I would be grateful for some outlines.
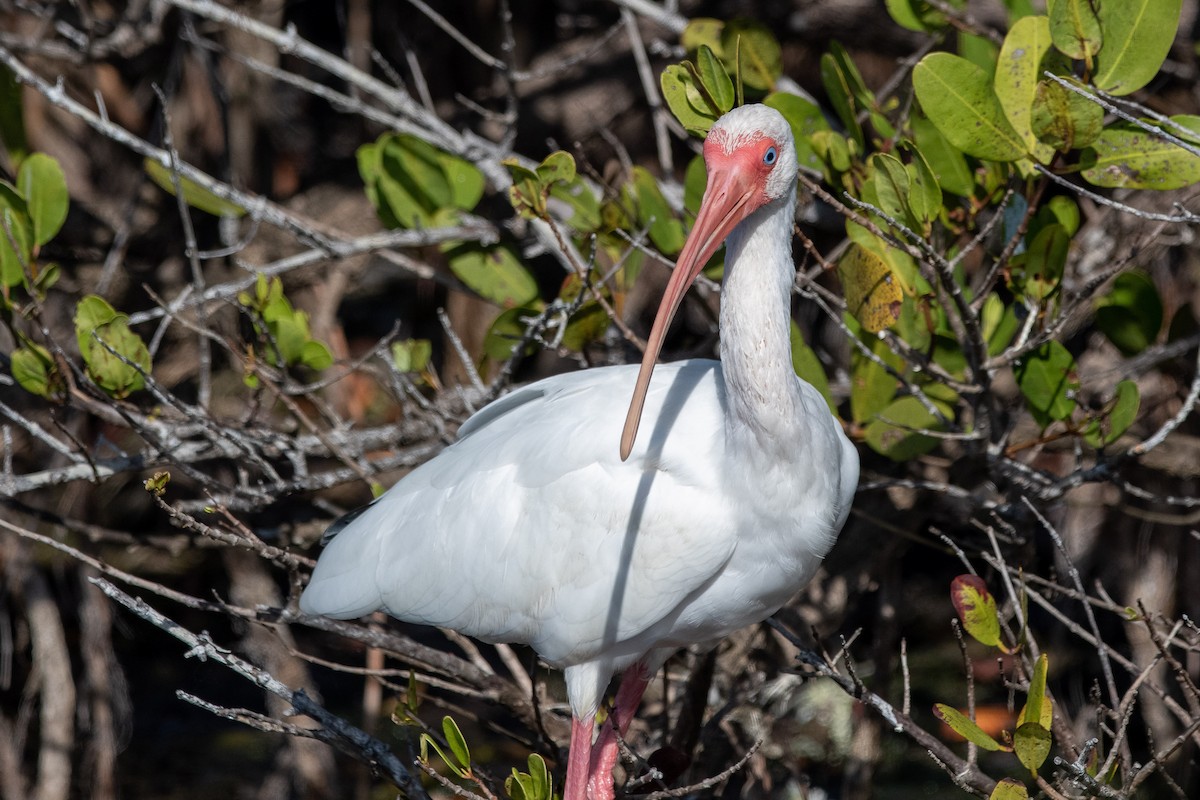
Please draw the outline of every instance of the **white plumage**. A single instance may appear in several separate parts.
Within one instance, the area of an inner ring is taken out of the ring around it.
[[[633,686],[617,699],[635,706],[647,679],[677,647],[712,640],[769,616],[810,579],[845,521],[857,482],[858,456],[818,393],[792,373],[789,343],[789,302],[793,271],[790,247],[796,164],[790,129],[781,116],[764,106],[747,106],[722,117],[705,143],[710,179],[703,206],[666,294],[641,372],[636,366],[602,368],[548,378],[513,392],[475,414],[460,430],[460,439],[350,520],[324,550],[300,604],[304,612],[352,619],[381,608],[401,620],[450,628],[486,641],[528,643],[551,665],[565,669],[574,722],[565,800],[599,797],[612,797],[611,770],[617,752],[611,731],[592,747],[592,720],[614,673],[635,667]],[[728,234],[721,312],[721,361],[691,360],[662,366],[648,379],[664,333],[688,285]],[[641,435],[636,441],[638,400],[627,424],[620,413],[640,382],[646,391]],[[617,708],[617,726],[627,727],[633,708]],[[628,459],[618,453],[624,423]]]

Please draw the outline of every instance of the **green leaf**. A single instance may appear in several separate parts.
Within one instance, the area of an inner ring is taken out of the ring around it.
[[[897,379],[875,361],[867,357],[854,348],[851,359],[851,388],[850,403],[852,420],[859,424],[865,424],[886,407],[896,395],[898,385]],[[901,369],[903,365],[902,358],[893,352],[886,342],[871,335],[864,344],[884,363],[896,369]],[[854,323],[854,327],[858,327],[857,322],[850,318]]]
[[[428,734],[422,733],[419,738],[420,745],[419,758],[422,763],[429,764],[428,751],[431,747],[438,756],[455,775],[460,778],[466,778],[470,771],[460,766],[456,761],[447,756],[439,744]]]
[[[919,149],[910,146],[913,158],[906,168],[909,176],[910,186],[908,205],[914,217],[926,227],[926,236],[929,231],[927,226],[940,215],[943,204],[943,197],[941,189],[930,165]]]
[[[805,341],[799,328],[794,321],[790,323],[790,337],[792,362],[795,373],[819,392],[825,400],[831,412],[836,415],[836,407],[824,368],[816,354]]]
[[[564,151],[557,151],[548,155],[536,169],[536,173],[541,181],[544,188],[556,182],[569,183],[576,179],[576,164],[572,155]]]
[[[1085,61],[1086,65],[1090,67],[1103,42],[1099,19],[1096,12],[1094,0],[1047,0],[1047,10],[1053,44],[1058,50],[1071,58]]]
[[[830,131],[829,125],[819,107],[808,100],[792,94],[781,92],[774,92],[766,97],[763,103],[781,113],[792,128],[799,166],[814,171],[820,171],[821,163],[814,150],[811,141],[812,135],[818,131]]]
[[[1028,790],[1022,782],[1012,778],[1005,778],[998,781],[988,800],[1029,800]]]
[[[1071,91],[1054,81],[1045,80],[1038,83],[1032,111],[1031,126],[1033,133],[1040,141],[1062,152],[1085,147],[1094,143],[1103,130],[1103,108],[1083,95]]]
[[[965,31],[959,31],[957,54],[979,67],[983,70],[989,80],[993,80],[996,71],[1000,45],[985,36],[972,34]]]
[[[1096,56],[1096,69],[1092,80],[1096,87],[1111,94],[1120,96],[1129,94],[1143,87],[1154,77],[1165,60],[1175,38],[1183,0],[1123,0],[1119,2],[1102,2],[1098,9],[1099,23],[1103,44]]]
[[[1014,372],[1020,389],[1028,404],[1032,415],[1043,429],[1055,420],[1061,420],[1069,418],[1077,405],[1073,395],[1079,384],[1074,377],[1075,366],[1074,359],[1064,346],[1056,341],[1049,341],[1017,362]]]
[[[124,315],[118,315],[110,321],[96,327],[83,354],[89,376],[103,389],[114,397],[121,399],[144,387],[145,381],[143,373],[149,373],[151,366],[150,354],[143,340],[128,327],[128,318]]]
[[[666,66],[659,78],[664,98],[670,110],[682,126],[689,131],[701,136],[706,134],[716,119],[713,114],[696,109],[688,99],[689,89],[693,90],[693,78],[687,69],[679,64]]]
[[[933,708],[934,715],[954,731],[965,739],[988,751],[1002,751],[1003,746],[981,728],[974,721],[958,710],[946,704],[936,703]]]
[[[778,77],[782,74],[781,47],[767,26],[754,20],[734,19],[725,24],[721,32],[721,55],[728,69],[737,74],[746,86],[764,92],[770,91]]]
[[[1200,157],[1175,144],[1165,141],[1133,123],[1121,122],[1105,128],[1088,149],[1083,152],[1081,160],[1082,176],[1093,185],[1111,188],[1134,188],[1160,190],[1177,189],[1200,181]],[[1172,117],[1171,119],[1189,130],[1200,130],[1195,117]],[[1178,135],[1177,131],[1167,128],[1169,132]]]
[[[1020,326],[1019,321],[1012,306],[1006,306],[997,294],[991,294],[985,300],[981,314],[983,332],[988,345],[988,356],[995,356],[1004,350],[1012,340]]]
[[[454,196],[448,177],[442,163],[443,153],[418,137],[407,134],[395,134],[385,144],[383,150],[383,168],[387,176],[394,180],[402,182],[404,186],[422,205],[425,210],[431,213],[450,204]]]
[[[1009,122],[985,72],[971,62],[948,53],[940,52],[928,55],[917,64],[913,72],[914,89],[925,113],[947,140],[961,151],[980,158],[1003,162],[1017,160],[1026,154],[1025,143]]]
[[[962,151],[952,145],[926,116],[914,113],[910,120],[915,144],[928,163],[942,189],[962,197],[970,197],[974,191],[974,177]]]
[[[1136,383],[1130,380],[1124,380],[1119,382],[1115,388],[1113,401],[1106,406],[1100,419],[1096,421],[1094,426],[1086,432],[1085,437],[1089,444],[1098,448],[1115,442],[1134,422],[1140,406],[1140,394]]]
[[[471,289],[485,299],[502,307],[507,308],[524,305],[536,299],[538,295],[538,287],[533,277],[513,251],[508,246],[495,246],[487,248],[475,243],[456,245],[447,251],[450,267],[455,276]]]
[[[719,55],[723,55],[721,48],[722,32],[726,23],[720,19],[697,17],[689,20],[680,37],[681,45],[689,52],[695,52],[703,45],[707,46]]]
[[[875,418],[867,423],[865,434],[866,443],[875,451],[895,461],[908,461],[932,450],[938,445],[938,439],[924,434],[919,431],[936,431],[942,427],[941,423],[916,397],[906,396],[895,400],[878,412]]]
[[[1015,729],[1013,749],[1019,761],[1035,775],[1048,756],[1052,745],[1051,732],[1036,722],[1028,722]]]
[[[12,351],[10,368],[13,377],[22,388],[35,395],[45,398],[50,398],[60,393],[62,389],[62,378],[49,351],[37,344],[30,343]]]
[[[26,200],[28,213],[33,227],[35,245],[40,246],[52,239],[61,228],[67,216],[69,197],[66,182],[61,168],[55,159],[41,153],[34,153],[22,161],[17,173],[17,188]]]
[[[947,23],[945,15],[922,0],[886,0],[885,5],[889,14],[898,25],[909,30],[919,32],[932,32],[945,27]],[[952,2],[947,5],[962,7],[960,2]]]
[[[394,365],[399,372],[406,373],[422,372],[428,367],[432,354],[432,343],[425,339],[411,339],[392,343],[391,349]]]
[[[1046,696],[1046,683],[1048,664],[1048,657],[1046,653],[1041,653],[1035,663],[1026,702],[1018,720],[1018,727],[1026,722],[1033,722],[1049,730],[1052,721],[1052,706]]]
[[[482,349],[485,358],[494,362],[506,362],[513,354],[513,350],[523,338],[526,330],[525,320],[538,317],[538,310],[528,307],[516,307],[502,312],[492,323],[485,337]],[[535,345],[531,342],[525,345],[523,354],[527,355],[535,351]]]
[[[1064,229],[1068,236],[1074,236],[1080,227],[1081,217],[1078,205],[1071,197],[1064,195],[1056,195],[1043,205],[1036,216],[1034,222],[1039,228],[1049,224],[1059,224]]]
[[[1050,224],[1040,229],[1025,252],[1012,260],[1014,281],[1020,288],[1024,295],[1038,302],[1043,301],[1057,292],[1060,287],[1071,239],[1065,230],[1058,224]]]
[[[379,170],[375,188],[379,198],[387,207],[388,215],[380,214],[386,223],[391,218],[402,228],[427,227],[434,224],[433,212],[450,205],[456,194],[465,199],[469,187],[452,188],[447,172],[442,163],[445,154],[415,136],[404,134],[388,134],[380,138]]]
[[[652,175],[644,168],[634,166],[632,186],[636,197],[639,225],[648,227],[650,238],[654,245],[665,255],[675,255],[682,249],[685,238],[682,223],[675,216]]]
[[[81,354],[86,353],[91,345],[91,332],[102,325],[109,323],[118,316],[113,307],[102,298],[96,295],[86,295],[78,302],[74,318],[74,323],[78,346]]]
[[[189,178],[179,175],[179,186],[185,204],[194,209],[219,217],[240,217],[246,215],[246,210],[240,206],[220,197]],[[144,170],[154,183],[169,194],[175,197],[175,187],[171,170],[161,164],[156,160],[148,157],[143,160]]]
[[[1054,157],[1054,149],[1038,140],[1031,127],[1032,110],[1042,68],[1042,63],[1051,46],[1049,20],[1043,16],[1029,16],[1018,20],[1012,27],[1005,38],[999,55],[993,84],[996,95],[1009,123],[1023,141],[1027,151],[1043,164],[1048,163]]]
[[[300,363],[309,368],[318,371],[331,367],[334,361],[332,352],[326,344],[318,340],[310,338],[303,343],[299,359]]]
[[[367,143],[359,147],[356,152],[356,158],[359,174],[363,181],[366,195],[376,210],[378,217],[385,227],[392,229],[404,227],[396,217],[386,199],[382,196],[379,185],[383,173],[382,160],[382,146],[378,143]]]
[[[33,230],[24,199],[10,184],[0,180],[0,286],[9,287],[21,285],[26,282],[26,269],[33,270],[32,248]]]
[[[601,339],[609,327],[610,319],[606,310],[597,302],[590,302],[582,305],[569,319],[561,340],[561,345],[565,348],[574,352],[581,352],[589,345]]]
[[[485,188],[485,179],[481,171],[468,161],[438,149],[437,155],[451,192],[449,204],[455,208],[466,211],[472,211],[482,198]]]
[[[23,114],[22,87],[15,75],[7,66],[0,65],[0,139],[8,153],[12,165],[18,165],[26,157],[28,150]]]
[[[995,647],[1001,644],[999,619],[996,602],[982,579],[976,575],[964,574],[954,578],[951,584],[951,599],[956,612],[964,628],[971,636],[984,645]]]
[[[1163,322],[1163,304],[1153,281],[1145,272],[1131,270],[1116,277],[1111,291],[1097,302],[1096,325],[1124,355],[1129,356],[1140,353],[1156,341]]]
[[[858,118],[858,107],[849,81],[837,61],[831,53],[824,53],[820,60],[820,76],[829,101],[850,138],[857,143],[860,152],[864,147],[864,134]]]
[[[589,233],[599,230],[602,224],[599,199],[581,178],[568,183],[557,182],[550,190],[551,196],[568,204],[574,212],[568,222],[572,227],[581,232]]]
[[[702,45],[698,48],[696,65],[702,84],[713,99],[722,114],[732,109],[735,100],[733,85],[724,67],[719,59],[707,45]]]
[[[522,216],[529,219],[543,218],[546,214],[546,193],[541,179],[537,173],[521,165],[517,159],[512,158],[502,161],[514,183],[509,188],[509,199],[514,208]]]
[[[464,771],[470,772],[470,753],[464,737],[453,718],[447,715],[442,722],[443,732],[451,751]]]
[[[867,332],[876,333],[891,326],[900,315],[903,292],[901,281],[885,259],[855,242],[838,263],[838,271],[842,281],[848,310],[860,323]]]

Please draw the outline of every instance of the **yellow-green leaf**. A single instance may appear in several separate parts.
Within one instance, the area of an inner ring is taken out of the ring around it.
[[[190,207],[218,217],[242,217],[247,211],[237,204],[220,197],[191,179],[178,175],[180,189],[184,202]],[[171,171],[155,160],[148,157],[143,160],[144,169],[153,182],[169,194],[175,196],[175,186]]]
[[[532,275],[512,250],[506,246],[495,246],[487,248],[475,243],[456,245],[447,251],[450,267],[455,276],[483,298],[505,308],[523,305],[537,299],[538,287]]]
[[[1092,60],[1101,47],[1103,42],[1099,19],[1096,12],[1094,0],[1048,0],[1047,9],[1050,25],[1050,31],[1054,45],[1061,52],[1074,59],[1083,60],[1090,67]]]
[[[1013,749],[1019,761],[1035,775],[1048,756],[1052,745],[1052,739],[1050,731],[1035,722],[1028,722],[1015,729]]]
[[[1024,784],[1017,780],[1012,778],[1005,778],[998,781],[988,800],[1028,800],[1029,796],[1028,791]]]
[[[965,630],[974,638],[981,643],[988,646],[996,646],[1000,644],[1000,626],[996,602],[982,579],[975,575],[966,574],[955,577],[951,585],[951,598],[956,612]]]
[[[68,212],[69,198],[66,182],[61,168],[56,160],[42,153],[34,153],[23,160],[18,170],[17,187],[26,200],[27,209],[33,229],[35,245],[40,246],[52,239],[62,227]]]
[[[1027,151],[1042,163],[1048,163],[1054,157],[1054,149],[1038,140],[1032,129],[1031,120],[1032,110],[1044,58],[1051,46],[1049,19],[1043,16],[1029,16],[1018,20],[1009,31],[1002,45],[993,82],[995,93],[1008,121],[1024,142]]]
[[[1183,0],[1122,0],[1118,2],[1104,2],[1099,4],[1098,15],[1103,45],[1096,56],[1096,69],[1092,79],[1097,88],[1118,96],[1129,94],[1143,87],[1154,77],[1165,60],[1175,38]]]
[[[881,257],[858,244],[852,244],[838,264],[838,271],[842,281],[848,310],[861,324],[864,330],[875,333],[890,327],[899,317],[903,295],[901,283],[889,264]]]
[[[934,715],[966,740],[975,744],[985,750],[992,751],[998,751],[1005,748],[977,725],[974,721],[958,710],[946,704],[936,703],[933,708]]]
[[[1177,189],[1200,181],[1200,157],[1171,142],[1166,141],[1131,123],[1121,122],[1105,128],[1081,157],[1082,175],[1089,183],[1100,187],[1164,190]],[[1195,117],[1172,117],[1173,121],[1192,131],[1200,130]],[[1174,129],[1168,128],[1169,132],[1179,135]]]
[[[913,72],[914,89],[924,112],[948,141],[962,151],[980,158],[1003,162],[1018,160],[1026,154],[1027,149],[1023,140],[1009,122],[985,72],[971,62],[948,53],[939,52],[928,55],[917,64]]]

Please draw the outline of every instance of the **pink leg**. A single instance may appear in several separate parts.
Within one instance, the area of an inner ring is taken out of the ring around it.
[[[592,736],[594,725],[594,715],[585,720],[572,717],[572,728],[567,767],[566,783],[562,800],[587,800],[587,788],[591,758]]]
[[[592,754],[588,784],[588,800],[612,800],[615,795],[611,773],[616,765],[619,754],[617,735],[624,737],[629,728],[650,678],[644,666],[636,664],[623,674],[612,712],[604,723]]]

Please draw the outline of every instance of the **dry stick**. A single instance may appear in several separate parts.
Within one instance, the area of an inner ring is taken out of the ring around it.
[[[952,618],[951,623],[954,634],[959,646],[966,680],[967,708],[967,717],[974,722],[976,715],[975,683],[973,665],[968,653],[961,626],[957,618]],[[977,763],[978,753],[978,746],[972,741],[968,739],[967,756],[966,762],[969,766],[973,766]]]
[[[627,31],[640,80],[649,106],[654,127],[659,165],[663,175],[672,175],[673,169],[672,149],[666,119],[666,112],[663,105],[657,82],[653,75],[650,64],[636,19],[632,11],[627,7],[621,9],[621,17]]]
[[[409,797],[419,800],[429,800],[429,796],[410,770],[379,740],[369,736],[360,729],[331,714],[307,696],[303,690],[294,690],[268,673],[218,646],[205,634],[195,634],[155,610],[140,599],[135,599],[104,578],[95,578],[90,581],[108,596],[142,618],[189,646],[185,658],[196,657],[203,661],[211,660],[228,668],[263,689],[291,703],[294,710],[317,721],[322,727],[311,731],[313,736],[376,768]]]
[[[167,99],[161,88],[156,84],[151,85],[159,101],[163,127],[163,144],[170,161],[169,172],[184,236],[184,254],[189,264],[192,278],[192,291],[197,294],[202,294],[205,288],[205,282],[198,255],[198,246],[189,207],[185,199],[179,170],[181,161],[171,133],[171,121],[167,106]],[[199,348],[197,402],[202,409],[207,409],[210,405],[212,389],[212,356],[210,344],[206,337],[200,335],[196,340]],[[197,326],[207,329],[207,319],[203,305],[197,309]]]
[[[1129,456],[1141,456],[1158,446],[1192,413],[1200,396],[1200,347],[1198,347],[1196,356],[1195,373],[1187,396],[1177,413],[1168,420],[1152,435],[1128,451]]]

